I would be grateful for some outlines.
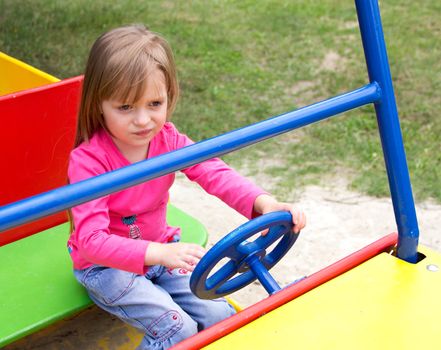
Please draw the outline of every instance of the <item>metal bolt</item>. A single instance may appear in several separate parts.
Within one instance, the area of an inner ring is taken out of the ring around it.
[[[430,264],[426,266],[426,268],[428,271],[435,272],[439,271],[439,269],[438,265],[432,264]]]

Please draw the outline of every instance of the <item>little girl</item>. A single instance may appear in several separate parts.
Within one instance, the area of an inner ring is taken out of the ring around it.
[[[79,282],[86,288],[92,300],[100,307],[145,333],[139,349],[160,349],[167,348],[231,315],[235,312],[224,299],[202,300],[192,294],[189,287],[189,274],[206,251],[198,245],[179,242],[180,229],[166,225],[166,209],[170,188],[175,178],[174,174],[170,174],[72,208],[73,230],[68,242],[69,251],[74,265],[74,273]],[[85,72],[75,146],[70,156],[68,173],[69,181],[73,183],[187,146],[193,143],[188,137],[178,131],[169,120],[177,101],[179,91],[174,62],[170,47],[164,39],[142,26],[127,26],[112,30],[99,37],[92,47]],[[305,214],[293,209],[292,205],[278,202],[265,192],[238,174],[219,159],[212,159],[181,171],[191,180],[195,181],[209,193],[216,196],[248,218],[276,210],[286,210],[293,214],[294,232],[298,233],[305,225]]]

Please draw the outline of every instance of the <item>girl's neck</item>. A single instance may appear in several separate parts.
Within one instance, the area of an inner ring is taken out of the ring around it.
[[[150,143],[148,145],[140,147],[123,147],[126,145],[120,143],[112,137],[113,140],[118,149],[125,158],[131,163],[135,163],[146,159],[148,154]]]
[[[142,150],[140,150],[132,151],[128,154],[123,153],[123,154],[127,160],[131,163],[135,163],[146,159],[148,154],[149,146],[149,144],[146,149]]]

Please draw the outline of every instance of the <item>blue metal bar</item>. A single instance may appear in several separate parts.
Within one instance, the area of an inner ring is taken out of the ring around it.
[[[355,0],[359,24],[370,81],[376,82],[380,85],[382,93],[381,101],[375,102],[375,107],[388,177],[396,221],[399,233],[397,254],[399,258],[412,263],[417,262],[417,251],[419,232],[414,203],[400,126],[386,49],[382,27],[379,8],[377,0]]]
[[[127,188],[163,175],[177,171],[211,158],[219,156],[286,132],[361,106],[378,101],[382,96],[378,85],[374,82],[363,87],[312,105],[268,119],[264,121],[200,142],[175,151],[152,158],[108,173],[73,184],[69,185],[0,207],[0,231],[8,229],[63,210],[99,197]]]

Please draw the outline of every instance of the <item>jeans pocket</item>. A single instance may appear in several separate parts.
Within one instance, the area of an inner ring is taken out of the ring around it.
[[[173,337],[184,325],[182,317],[177,311],[171,310],[162,315],[155,320],[149,325],[147,329],[147,333],[153,338],[160,342],[162,342],[167,339]]]
[[[137,275],[133,273],[111,268],[100,266],[95,266],[83,275],[83,284],[90,293],[99,301],[107,305],[111,305],[115,303],[130,291],[131,288]]]

